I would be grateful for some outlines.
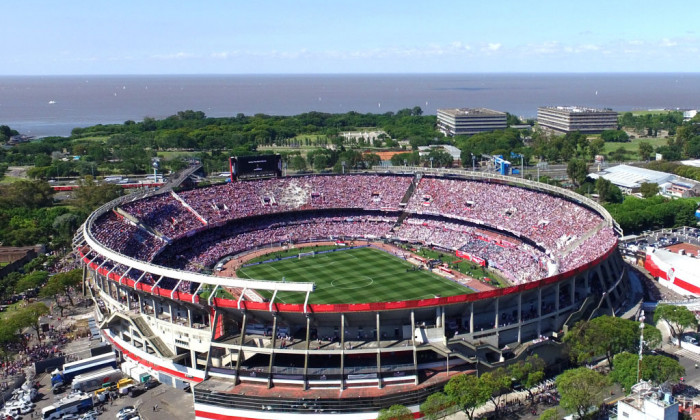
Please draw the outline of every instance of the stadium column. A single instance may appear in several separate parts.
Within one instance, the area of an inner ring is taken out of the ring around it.
[[[418,369],[417,352],[417,348],[415,338],[415,312],[411,309],[411,341],[413,349],[413,359],[414,369],[415,381],[415,385],[418,385]]]
[[[272,339],[271,351],[269,357],[268,376],[268,380],[267,384],[268,388],[272,388],[272,368],[274,364],[274,359],[277,337],[277,328],[278,318],[276,312],[273,316]]]
[[[559,315],[560,307],[560,290],[561,284],[560,282],[556,284],[555,291],[555,322],[554,320],[555,329],[558,330],[559,328],[559,323],[560,313]]]
[[[376,327],[377,355],[376,353],[377,361],[377,376],[378,388],[382,388],[381,360],[381,331],[380,318],[380,314],[378,311],[376,314]]]
[[[207,355],[204,372],[204,381],[208,378],[209,369],[211,364],[212,352],[212,344],[215,340],[217,333],[217,327],[219,319],[221,315],[219,310],[215,308],[214,313],[214,317],[211,330],[211,335]],[[196,360],[195,363],[196,366]]]
[[[304,364],[303,377],[303,389],[306,390],[308,389],[308,361],[309,357],[310,337],[310,316],[307,312],[306,317],[306,325],[305,348]]]
[[[128,287],[124,287],[125,294],[126,296],[127,306],[127,310],[130,311],[131,309],[131,295]]]
[[[340,372],[341,376],[340,381],[340,386],[341,390],[345,389],[345,378],[344,369],[345,347],[345,317],[344,313],[341,313],[341,324],[340,328],[341,340],[340,368]]]
[[[469,329],[469,334],[473,337],[471,337],[473,340],[474,326],[474,302],[471,302],[470,309]]]
[[[495,300],[495,308],[494,313],[495,311],[494,322],[494,328],[496,331],[497,337],[498,335],[499,319],[499,315],[500,311],[499,310],[500,299],[501,298],[497,297],[493,300]]]
[[[443,343],[446,347],[447,345],[446,322],[446,315],[445,308],[441,306],[440,308],[441,312],[441,326],[443,341]]]
[[[518,321],[517,319],[518,327],[518,331],[517,342],[521,344],[522,324],[522,296],[523,292],[522,291],[518,293]]]
[[[235,374],[234,385],[237,385],[239,382],[239,376],[240,370],[241,360],[243,356],[243,345],[245,341],[246,330],[247,324],[247,314],[244,310],[241,325],[240,339],[238,352],[236,360]]]
[[[87,265],[83,265],[82,276],[82,290],[83,296],[86,296],[86,292],[87,272]]]
[[[541,334],[542,330],[542,288],[538,288],[538,292],[537,305],[538,303],[537,312],[537,318],[538,316],[537,325],[537,334],[538,338]]]

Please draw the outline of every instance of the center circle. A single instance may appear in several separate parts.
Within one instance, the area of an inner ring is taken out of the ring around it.
[[[337,288],[344,289],[357,289],[367,287],[373,284],[374,280],[368,276],[363,278],[349,279],[334,279],[331,283],[332,286]]]

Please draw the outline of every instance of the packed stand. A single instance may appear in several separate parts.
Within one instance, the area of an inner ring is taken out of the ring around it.
[[[312,215],[301,213],[294,215],[284,215],[231,224],[220,228],[212,229],[197,236],[197,242],[182,240],[173,244],[157,257],[154,262],[171,267],[195,271],[200,271],[213,265],[223,257],[273,243],[293,243],[314,240],[329,240],[341,237],[358,238],[385,238],[397,220],[397,216],[363,215],[355,213],[337,213],[325,216],[317,214]]]
[[[344,208],[361,208],[367,210],[397,210],[401,201],[411,183],[413,178],[408,176],[356,175],[339,175],[335,176],[309,176],[236,182],[200,189],[181,192],[179,196],[210,224],[224,223],[234,219],[258,215],[298,210]]]
[[[435,245],[445,249],[460,250],[487,260],[490,267],[498,269],[515,284],[536,280],[545,277],[548,272],[547,265],[548,259],[546,255],[540,251],[513,238],[506,240],[499,235],[489,236],[482,230],[460,223],[413,217],[408,217],[395,232],[394,236],[403,241],[414,242],[419,242],[426,245]]]
[[[162,234],[171,239],[179,238],[197,229],[202,229],[205,225],[195,214],[186,207],[172,194],[161,194],[143,199],[122,204],[121,208],[128,213]]]
[[[91,228],[93,234],[98,241],[106,247],[116,252],[145,261],[151,261],[157,252],[165,245],[164,241],[145,230],[141,229],[122,217],[113,212],[108,212],[102,216],[93,223]]]
[[[555,252],[563,248],[584,233],[595,228],[603,220],[597,214],[580,206],[557,197],[536,191],[505,185],[473,181],[440,179],[423,177],[407,206],[408,212],[444,215],[463,219],[475,223],[492,227],[529,238],[550,252]]]

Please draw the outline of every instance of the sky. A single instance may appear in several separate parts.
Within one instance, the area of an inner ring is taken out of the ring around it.
[[[3,57],[0,75],[223,74],[399,73],[572,72],[700,72],[700,10],[689,1],[606,0],[474,1],[470,0],[436,1],[355,0],[351,1],[284,0],[250,1],[202,0],[39,1],[27,0],[3,3],[3,23],[0,27],[0,45]]]

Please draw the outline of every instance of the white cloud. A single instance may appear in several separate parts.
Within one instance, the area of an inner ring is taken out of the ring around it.
[[[665,38],[661,40],[659,44],[662,47],[673,47],[678,45],[678,43],[667,38]]]
[[[502,44],[500,43],[490,43],[487,45],[487,49],[490,51],[497,51],[501,48]]]
[[[178,53],[168,54],[158,54],[152,55],[152,58],[163,60],[176,60],[194,58],[197,56],[195,55],[190,53],[180,52],[176,52]]]

